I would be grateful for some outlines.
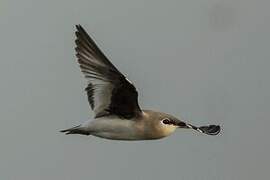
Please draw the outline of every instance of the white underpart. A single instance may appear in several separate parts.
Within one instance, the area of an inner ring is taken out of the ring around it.
[[[111,117],[113,116],[108,117],[104,117],[98,118],[92,121],[89,121],[83,124],[82,127],[89,132],[91,132],[91,135],[109,139],[113,139],[132,140],[136,140],[140,138],[140,136],[138,136],[138,132],[134,126],[135,122],[136,121],[130,120],[126,120],[120,119],[116,117]]]

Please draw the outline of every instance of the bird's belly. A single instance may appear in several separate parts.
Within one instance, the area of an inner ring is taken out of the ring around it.
[[[89,128],[91,132],[91,136],[92,135],[99,137],[108,139],[121,140],[141,140],[142,138],[137,128],[136,129],[136,125],[135,121],[130,120],[116,119],[98,119],[89,123]]]
[[[131,140],[129,141],[134,140],[143,140],[143,139],[137,136],[135,136],[129,133],[123,133],[107,132],[94,132],[96,133],[92,133],[92,135],[102,138],[114,140]]]

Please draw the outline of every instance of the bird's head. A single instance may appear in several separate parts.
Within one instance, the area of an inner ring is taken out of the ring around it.
[[[198,132],[210,135],[215,135],[219,134],[220,130],[220,126],[219,125],[215,125],[203,126],[197,127],[193,125],[186,123],[178,119],[171,116],[167,116],[160,120],[160,122],[162,125],[162,129],[164,129],[164,131],[170,134],[175,131],[176,128],[183,128],[192,129],[198,131]]]
[[[170,135],[177,129],[181,128],[188,129],[192,129],[198,132],[210,135],[215,135],[219,134],[220,130],[221,129],[219,125],[215,125],[201,126],[198,127],[188,123],[184,122],[181,120],[169,114],[164,113],[160,112],[148,111],[144,111],[144,118],[148,119],[149,120],[142,121],[147,125],[143,127],[148,127],[149,129],[145,128],[148,130],[146,132],[148,133],[150,137],[160,138],[165,137]]]
[[[185,126],[185,123],[184,123],[176,118],[169,115],[165,115],[161,117],[160,116],[157,122],[156,120],[158,127],[158,129],[162,132],[163,136],[168,136],[174,132],[177,128]]]

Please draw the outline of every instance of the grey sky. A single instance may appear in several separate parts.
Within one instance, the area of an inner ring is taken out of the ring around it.
[[[1,83],[0,106],[1,121],[0,132],[0,179],[11,180],[23,179],[34,180],[110,179],[115,180],[175,179],[188,180],[232,180],[265,179],[269,178],[270,155],[269,127],[270,107],[270,70],[270,35],[270,1],[259,0],[255,1],[247,0],[170,0],[166,1],[156,0],[143,1],[117,0],[112,1],[98,0],[56,1],[26,0],[22,1],[8,0],[0,0],[0,50],[0,79]],[[211,124],[221,124],[223,128],[221,135],[213,137],[199,134],[188,130],[179,130],[173,135],[165,139],[154,141],[131,142],[111,141],[93,137],[75,136],[65,136],[57,131],[80,123],[92,117],[84,90],[86,83],[75,60],[74,43],[75,24],[81,24],[93,37],[104,52],[111,60],[138,88],[141,107],[148,109],[160,110],[182,118],[196,125]]]

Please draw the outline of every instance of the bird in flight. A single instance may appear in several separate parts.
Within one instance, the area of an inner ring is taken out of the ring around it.
[[[81,70],[88,82],[88,86],[86,88],[89,104],[95,115],[94,119],[69,129],[62,130],[61,132],[68,134],[72,134],[91,135],[103,138],[115,140],[146,140],[159,139],[170,135],[177,129],[185,128],[186,129],[192,129],[201,133],[212,135],[217,135],[220,131],[220,125],[212,125],[196,127],[173,116],[162,112],[141,109],[138,103],[138,93],[134,85],[117,69],[101,51],[93,40],[82,27],[81,25],[76,25],[76,54]]]

